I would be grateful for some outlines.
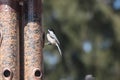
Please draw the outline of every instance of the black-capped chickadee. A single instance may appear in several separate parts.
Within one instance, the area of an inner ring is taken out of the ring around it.
[[[59,48],[60,43],[57,38],[53,31],[48,29],[47,37],[48,41],[48,44],[56,45],[59,51],[60,55],[62,55],[62,53],[60,47]]]

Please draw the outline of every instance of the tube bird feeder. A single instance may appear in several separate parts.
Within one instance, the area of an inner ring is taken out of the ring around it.
[[[41,24],[42,23],[41,20],[41,12],[42,0],[24,0],[23,5],[23,22],[24,38],[24,80],[42,80],[43,74],[42,65],[43,67],[42,63],[43,55],[42,56],[42,51],[44,43],[44,35],[43,30]]]
[[[0,36],[2,39],[1,38],[0,51],[0,80],[19,80],[19,33],[18,35],[19,29],[18,10],[18,1],[16,0],[0,0],[0,35],[2,36]]]

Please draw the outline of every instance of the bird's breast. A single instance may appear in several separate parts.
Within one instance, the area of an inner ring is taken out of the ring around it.
[[[56,44],[56,40],[52,38],[51,38],[49,34],[47,34],[47,38],[50,43],[52,44]]]

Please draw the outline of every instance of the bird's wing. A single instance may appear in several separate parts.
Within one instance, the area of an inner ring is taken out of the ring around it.
[[[61,56],[62,56],[62,53],[60,48],[58,44],[56,42],[56,45]]]
[[[55,34],[54,33],[50,33],[51,38],[55,39],[56,40],[59,45],[60,43]]]

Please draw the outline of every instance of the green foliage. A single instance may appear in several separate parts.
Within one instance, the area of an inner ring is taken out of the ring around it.
[[[45,62],[45,80],[80,80],[84,79],[85,75],[90,74],[91,74],[96,77],[96,80],[120,80],[120,57],[120,45],[120,30],[120,16],[116,14],[111,6],[111,4],[114,0],[109,0],[112,2],[108,4],[103,3],[107,0],[56,0],[44,0],[43,6],[43,25],[48,27],[44,27],[46,32],[48,28],[54,28],[57,36],[60,41],[63,54],[63,56],[60,60],[55,66],[54,68],[50,69],[48,64],[47,66]],[[89,52],[84,51],[83,48],[84,44],[87,40],[90,43],[92,48]],[[46,50],[53,53],[50,54],[56,53],[54,54],[58,53],[55,47],[54,47],[48,46],[50,47],[45,47],[45,52]]]

